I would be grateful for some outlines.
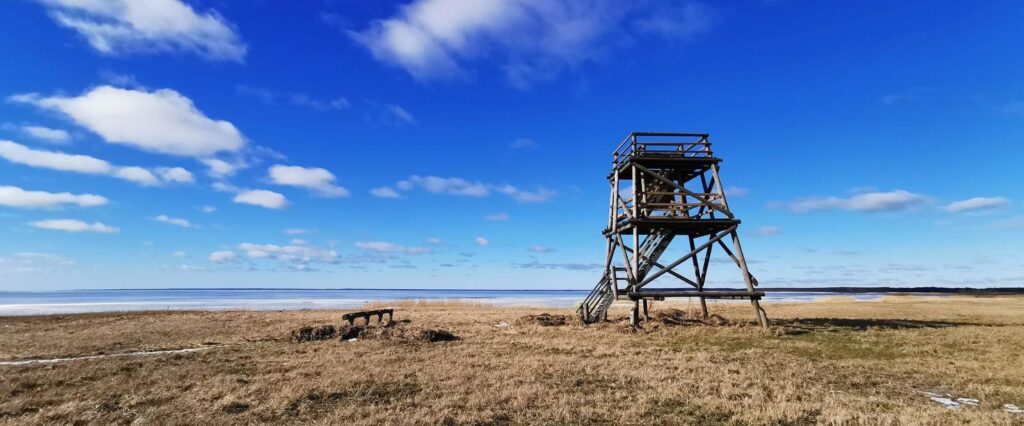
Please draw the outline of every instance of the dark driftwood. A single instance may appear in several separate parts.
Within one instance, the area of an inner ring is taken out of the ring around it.
[[[353,325],[356,319],[361,318],[365,319],[366,326],[370,324],[370,320],[372,316],[376,316],[379,324],[383,322],[383,317],[386,313],[388,317],[388,321],[391,322],[393,318],[393,308],[384,308],[380,309],[363,311],[347,313],[342,315],[342,319],[348,322],[349,325]]]

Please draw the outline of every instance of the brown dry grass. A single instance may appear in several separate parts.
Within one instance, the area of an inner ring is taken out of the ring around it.
[[[679,327],[652,321],[635,334],[624,324],[625,308],[613,310],[614,322],[585,327],[574,321],[562,326],[543,326],[516,319],[542,313],[571,314],[568,310],[487,307],[468,304],[408,304],[395,315],[409,327],[446,329],[461,337],[460,341],[436,343],[385,340],[289,342],[289,331],[302,325],[340,324],[338,311],[263,312],[165,312],[0,318],[0,360],[220,345],[204,352],[136,358],[105,358],[48,365],[0,366],[0,422],[15,424],[50,423],[179,423],[511,424],[964,424],[1022,424],[1024,417],[1000,411],[1002,403],[1024,404],[1024,297],[891,297],[872,302],[833,301],[766,305],[774,326],[768,333],[752,326],[749,304],[716,304],[712,309],[731,321],[729,325],[711,326],[685,320]],[[940,391],[981,399],[981,406],[952,412],[927,400],[920,390]],[[654,312],[675,308],[692,311],[693,305],[658,305]]]

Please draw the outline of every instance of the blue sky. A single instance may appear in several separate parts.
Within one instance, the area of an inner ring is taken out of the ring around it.
[[[558,0],[356,2],[352,1],[14,0],[0,7],[0,257],[2,289],[206,287],[590,288],[601,274],[610,152],[632,130],[709,132],[721,166],[752,270],[764,286],[1024,286],[1024,208],[1024,158],[1023,7],[1014,1],[813,2],[800,0],[705,2]],[[711,271],[713,284],[736,285],[739,273],[723,263]]]

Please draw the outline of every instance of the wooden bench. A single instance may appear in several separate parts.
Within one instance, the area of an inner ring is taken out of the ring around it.
[[[371,316],[376,316],[378,320],[378,324],[382,324],[384,314],[388,314],[388,321],[391,322],[393,318],[393,308],[384,308],[380,309],[347,313],[342,315],[342,319],[348,322],[349,325],[354,325],[354,323],[357,318],[364,318],[366,326],[370,325]]]

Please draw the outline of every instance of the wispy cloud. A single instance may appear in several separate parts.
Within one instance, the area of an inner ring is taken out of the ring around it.
[[[118,54],[171,51],[196,53],[206,58],[242,62],[248,49],[230,23],[214,10],[199,14],[189,5],[179,0],[105,0],[101,1],[61,0],[38,0],[45,5],[53,18],[60,25],[74,30],[84,37],[92,48],[103,54]]]
[[[489,214],[484,216],[484,220],[495,221],[507,221],[511,218],[507,213],[503,212],[497,212],[499,213]]]
[[[53,230],[75,233],[87,232],[92,233],[115,233],[120,232],[118,228],[109,226],[99,222],[89,223],[75,219],[54,219],[50,220],[42,220],[29,223],[31,226],[42,229]]]
[[[109,201],[104,197],[92,194],[74,194],[66,192],[55,193],[40,191],[25,190],[19,187],[11,186],[0,186],[0,205],[9,207],[22,208],[57,208],[66,205],[76,205],[82,207],[89,207],[105,205]]]
[[[59,129],[54,129],[42,126],[25,125],[21,127],[22,131],[33,138],[57,144],[65,144],[71,141],[71,136],[67,131]]]
[[[337,111],[350,109],[351,105],[345,97],[339,96],[328,99],[318,99],[305,93],[286,91],[279,91],[267,88],[242,85],[236,86],[236,92],[241,95],[255,98],[266,104],[274,104],[281,103],[293,106],[311,109],[314,111]]]
[[[953,202],[944,207],[947,212],[956,213],[971,211],[991,209],[1007,205],[1011,202],[1009,199],[1002,197],[975,197],[967,199]]]
[[[782,233],[782,228],[775,226],[765,226],[759,227],[754,229],[754,234],[760,236],[771,236],[778,235]]]
[[[108,176],[132,182],[144,186],[154,186],[170,182],[179,183],[188,183],[193,181],[192,174],[185,169],[180,167],[167,168],[163,167],[151,170],[135,166],[115,166],[104,160],[85,155],[71,154],[55,151],[34,149],[11,141],[0,140],[0,157],[13,163],[34,167],[67,172]]]
[[[388,242],[380,241],[361,241],[354,243],[355,247],[363,250],[387,253],[401,253],[415,255],[429,253],[433,251],[430,247],[415,247],[405,246]]]
[[[880,212],[906,210],[919,207],[931,201],[929,197],[903,190],[897,190],[886,192],[870,192],[858,194],[846,198],[838,197],[816,197],[800,199],[786,204],[787,209],[796,212],[805,212],[821,210],[845,210],[867,212]]]
[[[628,3],[609,1],[567,0],[519,0],[497,1],[453,0],[417,0],[403,7],[393,17],[373,22],[362,31],[348,31],[351,38],[367,48],[375,59],[398,66],[420,81],[466,78],[471,73],[466,67],[482,58],[498,57],[508,82],[515,87],[526,88],[537,82],[549,80],[566,68],[576,67],[600,55],[610,46],[620,45],[633,38],[656,37],[679,40],[707,31],[712,20],[711,10],[697,2],[652,1]]]
[[[164,223],[185,228],[191,228],[195,226],[189,221],[185,219],[181,218],[175,218],[171,217],[162,214],[155,217],[154,219],[158,222]]]
[[[524,190],[512,185],[504,184],[492,184],[455,177],[424,176],[414,175],[409,178],[395,183],[394,188],[384,187],[374,190],[380,192],[390,190],[396,192],[395,188],[400,191],[410,191],[416,189],[421,189],[434,194],[441,194],[457,196],[480,197],[486,197],[494,193],[504,194],[516,201],[522,203],[534,203],[547,201],[556,195],[555,191],[542,187],[532,190]]]
[[[515,264],[516,267],[526,269],[560,269],[574,271],[596,271],[602,269],[604,265],[596,263],[549,263],[537,261],[531,261],[531,262]]]

